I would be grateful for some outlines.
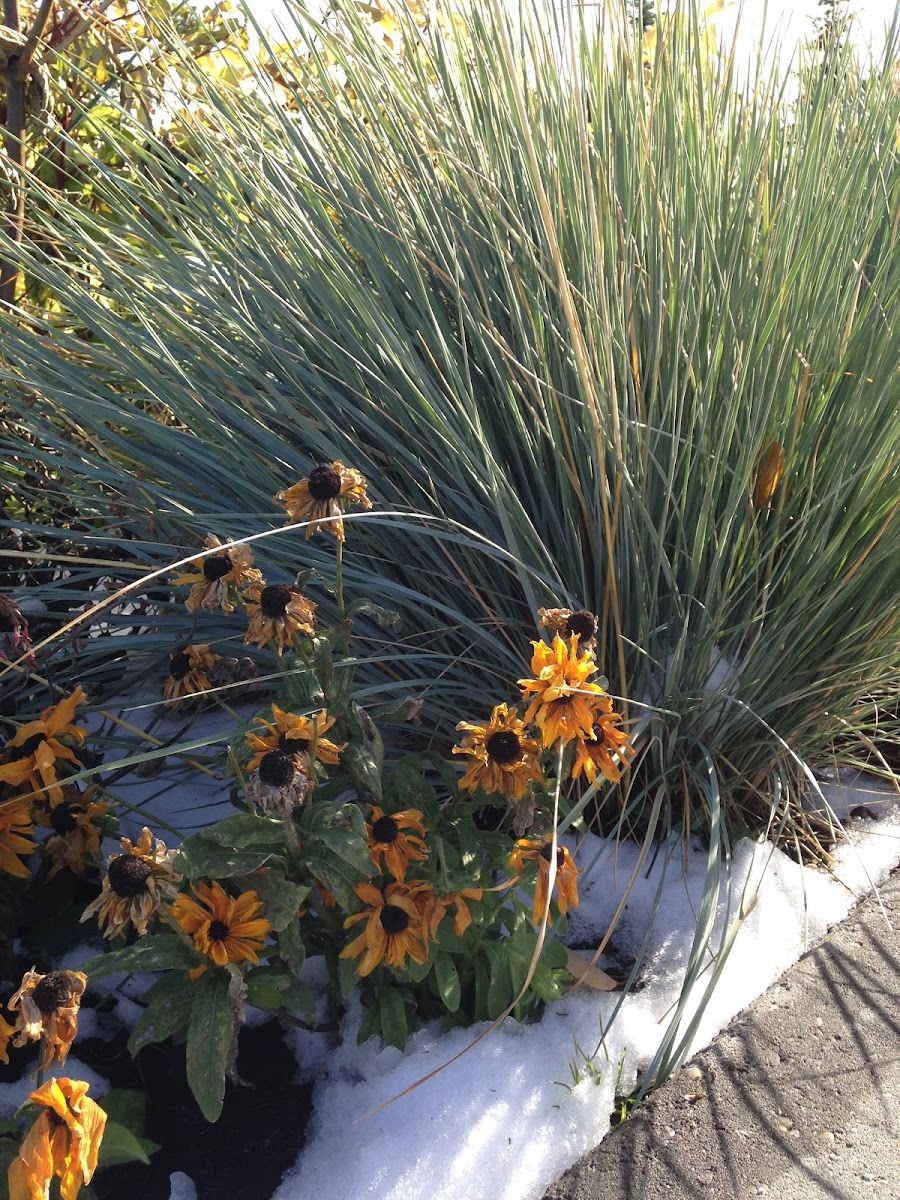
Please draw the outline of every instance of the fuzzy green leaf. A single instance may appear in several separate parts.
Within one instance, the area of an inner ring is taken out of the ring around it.
[[[204,1116],[209,1122],[215,1122],[221,1114],[225,1088],[225,1074],[231,1042],[235,1032],[236,1016],[229,992],[230,978],[225,972],[210,969],[196,982],[187,1040],[186,1061],[188,1082]]]

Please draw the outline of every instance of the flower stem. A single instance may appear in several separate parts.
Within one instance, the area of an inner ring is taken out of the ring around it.
[[[343,539],[338,539],[336,549],[335,590],[339,624],[343,623],[345,610],[344,608],[343,589],[342,566],[343,558]]]

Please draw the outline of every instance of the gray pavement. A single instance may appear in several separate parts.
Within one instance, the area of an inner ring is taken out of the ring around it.
[[[900,1200],[900,872],[879,890],[888,919],[873,896],[864,901],[813,950],[747,1009],[706,1049],[662,1086],[621,1126],[567,1172],[546,1193],[545,1200],[689,1200],[696,1198],[803,1200]]]

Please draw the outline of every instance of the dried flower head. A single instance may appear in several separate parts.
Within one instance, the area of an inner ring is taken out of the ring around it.
[[[164,843],[154,839],[149,829],[145,827],[136,846],[125,836],[121,840],[122,853],[110,858],[100,894],[84,911],[81,917],[82,922],[95,915],[105,938],[112,939],[133,924],[139,936],[146,935],[149,921],[159,906],[161,899],[173,895],[181,878],[172,868],[175,851],[167,849]]]
[[[753,494],[753,506],[758,510],[769,507],[786,468],[786,460],[783,446],[778,441],[772,441],[760,456],[757,463]]]
[[[266,815],[285,819],[295,807],[303,804],[310,788],[309,757],[297,756],[286,751],[275,749],[260,755],[258,766],[251,772],[248,787],[250,795]]]
[[[305,535],[308,540],[316,532],[330,532],[341,541],[345,540],[342,514],[353,504],[369,510],[372,506],[366,494],[366,480],[357,470],[344,467],[341,460],[330,463],[321,463],[311,470],[308,477],[276,495],[274,499],[285,507],[288,513],[286,524],[293,524],[304,521],[320,521],[320,524],[309,524]]]
[[[87,731],[73,723],[76,708],[87,699],[85,692],[79,686],[71,695],[62,701],[45,709],[39,720],[31,721],[20,727],[4,748],[4,761],[0,762],[0,781],[14,787],[27,783],[34,792],[47,794],[52,802],[58,803],[62,796],[61,786],[57,773],[57,763],[62,760],[73,765],[77,771],[84,765],[74,754],[72,747],[82,747]]]
[[[219,607],[227,615],[234,611],[234,595],[251,584],[261,583],[262,575],[253,565],[253,555],[248,546],[238,545],[196,559],[196,569],[176,575],[172,582],[176,586],[188,585],[191,589],[185,605],[189,612],[194,612],[201,608],[214,613]],[[225,545],[215,536],[209,533],[204,544],[205,550],[216,550]]]
[[[21,1047],[27,1042],[43,1039],[43,1048],[39,1066],[40,1071],[46,1070],[54,1060],[63,1065],[77,1031],[80,1002],[88,980],[85,974],[66,970],[57,970],[44,975],[32,968],[25,975],[19,989],[10,999],[7,1006],[10,1011],[18,1013],[14,1046]]]
[[[179,646],[169,657],[169,668],[164,690],[169,706],[174,707],[202,701],[203,695],[213,687],[210,674],[220,660],[219,656],[212,652],[209,644]]]
[[[335,724],[335,718],[331,717],[323,710],[313,716],[299,715],[283,710],[273,703],[271,721],[261,717],[256,718],[256,728],[247,733],[246,741],[253,754],[248,764],[249,771],[258,768],[264,755],[275,750],[283,751],[296,759],[299,767],[310,775],[310,756],[315,742],[315,759],[326,765],[337,765],[341,754],[346,748],[346,743],[339,745],[328,739],[325,735]]]
[[[65,867],[77,875],[83,876],[89,864],[99,863],[103,831],[98,823],[108,812],[108,804],[92,800],[94,790],[91,786],[84,794],[73,786],[63,788],[63,801],[47,810],[37,810],[37,819],[40,824],[52,829],[53,833],[41,846],[42,855],[52,863],[49,878],[53,877]]]
[[[255,584],[248,589],[245,600],[249,626],[244,641],[262,648],[274,641],[276,654],[280,657],[285,649],[293,644],[297,636],[302,633],[312,638],[314,634],[316,604],[308,599],[298,585],[279,584],[269,585]]]
[[[635,755],[635,750],[627,734],[618,727],[622,719],[621,715],[613,711],[611,700],[605,696],[597,699],[592,729],[593,740],[578,738],[575,742],[575,755],[570,778],[576,779],[583,775],[591,785],[597,781],[598,770],[609,782],[616,783],[621,779],[622,770]]]
[[[598,616],[587,609],[573,611],[566,608],[539,608],[538,613],[540,624],[551,633],[567,639],[577,635],[579,639],[579,645],[582,651],[593,650],[598,626]]]
[[[29,1094],[30,1101],[43,1109],[23,1140],[16,1157],[8,1167],[9,1200],[47,1200],[53,1177],[59,1177],[60,1200],[75,1200],[84,1184],[89,1182],[96,1168],[107,1117],[106,1112],[87,1096],[89,1083],[54,1077]]]

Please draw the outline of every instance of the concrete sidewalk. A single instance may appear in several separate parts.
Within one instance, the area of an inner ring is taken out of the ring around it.
[[[695,1200],[696,1196],[736,1200],[761,1196],[774,1200],[900,1200],[900,872],[880,890],[884,911],[871,896],[742,1014],[708,1047],[647,1100],[639,1110],[550,1188],[544,1200]]]

